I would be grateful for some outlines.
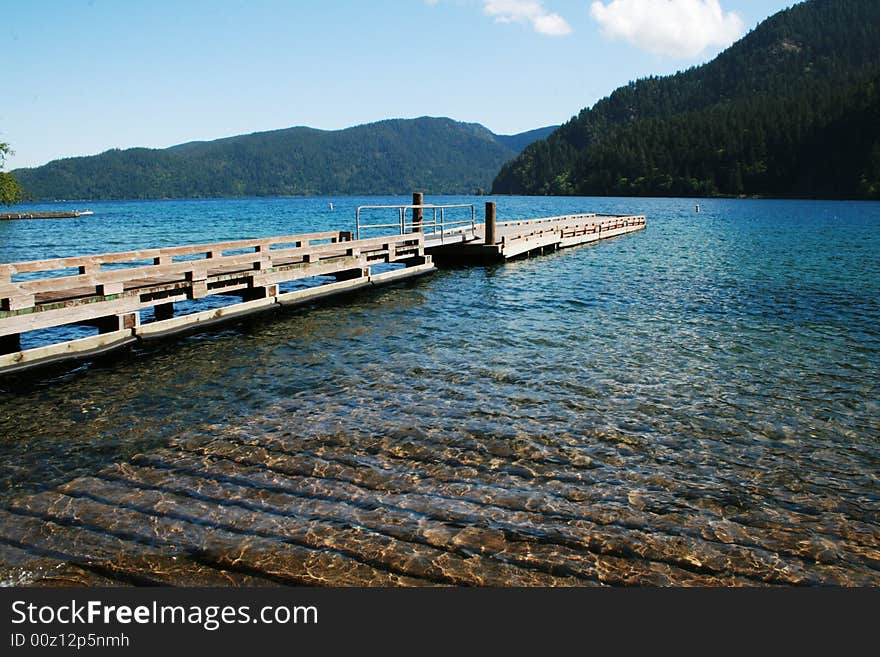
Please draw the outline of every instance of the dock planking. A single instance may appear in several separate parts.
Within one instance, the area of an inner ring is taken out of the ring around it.
[[[361,231],[398,224],[361,225],[359,207],[356,231],[334,231],[0,264],[0,375],[68,359],[89,357],[134,343],[198,329],[250,315],[434,272],[434,262],[471,262],[502,261],[615,237],[646,228],[645,217],[581,214],[497,223],[495,202],[486,203],[486,222],[475,222],[473,205],[424,205],[422,194],[415,194],[413,206],[371,206],[399,210],[399,234],[360,238]],[[66,326],[90,326],[97,334],[22,350],[21,334]],[[238,296],[240,302],[180,314],[174,304],[224,296]],[[446,210],[470,208],[470,221],[445,221]],[[309,279],[315,284],[303,289],[281,292],[280,285]],[[403,268],[374,274],[371,267],[378,264],[403,264]],[[145,322],[141,313],[151,310]]]
[[[473,230],[473,239],[450,240],[455,233],[438,237],[428,237],[428,250],[436,261],[493,261],[500,262],[529,255],[546,253],[640,231],[646,229],[646,218],[642,216],[620,216],[588,214],[577,214],[518,221],[498,222],[494,220],[496,215],[494,203],[488,203],[486,211],[487,221],[482,224],[476,224]]]
[[[83,211],[78,211],[61,211],[37,212],[0,213],[0,221],[7,220],[53,219],[66,218],[78,218],[84,216],[90,216],[95,213],[89,210]]]
[[[423,236],[419,234],[388,236],[352,241],[350,232],[334,231],[320,233],[34,261],[0,265],[0,352],[0,373],[75,356],[86,356],[127,344],[134,340],[164,336],[283,306],[301,304],[321,297],[418,276],[434,270],[430,255],[425,255]],[[28,350],[20,349],[20,335],[25,332],[71,325],[86,325],[96,328],[99,334]],[[174,317],[174,304],[219,295],[239,297],[242,302]],[[280,284],[320,277],[322,285],[283,293]],[[373,274],[370,267],[377,264],[403,264],[402,269]],[[155,321],[141,324],[141,311],[152,308]]]

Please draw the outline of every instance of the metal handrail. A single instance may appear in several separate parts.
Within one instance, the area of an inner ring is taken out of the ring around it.
[[[476,213],[474,204],[447,204],[443,205],[431,204],[422,204],[420,205],[371,205],[359,206],[356,210],[356,216],[355,239],[360,239],[360,231],[381,228],[399,228],[401,235],[411,232],[416,232],[414,228],[416,224],[413,220],[408,225],[414,229],[407,231],[407,211],[419,209],[432,211],[431,221],[426,221],[424,217],[419,224],[422,233],[425,228],[433,228],[431,234],[442,233],[449,228],[470,225],[471,231],[476,229]],[[382,210],[384,209],[394,209],[398,211],[398,221],[394,223],[366,224],[361,223],[361,210]],[[445,213],[446,209],[470,208],[470,220],[464,220],[446,221]]]

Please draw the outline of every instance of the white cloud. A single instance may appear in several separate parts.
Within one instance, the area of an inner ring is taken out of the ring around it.
[[[541,0],[483,0],[483,13],[494,18],[496,22],[505,23],[530,23],[535,31],[542,34],[554,36],[560,36],[570,34],[573,30],[564,18],[558,14],[547,11]]]
[[[657,54],[678,57],[693,57],[710,47],[726,47],[744,34],[744,22],[735,12],[724,12],[718,0],[611,0],[608,4],[598,1],[591,2],[590,15],[601,25],[604,34],[611,38],[621,38],[635,46]]]

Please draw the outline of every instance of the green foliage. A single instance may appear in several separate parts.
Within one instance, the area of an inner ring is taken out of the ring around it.
[[[337,131],[324,131],[302,127],[239,136],[208,142],[193,142],[161,150],[145,149],[112,150],[96,156],[62,159],[38,168],[16,171],[27,192],[36,199],[113,199],[358,194],[403,194],[422,189],[436,194],[465,194],[488,188],[502,163],[515,156],[530,141],[548,135],[554,127],[513,136],[496,136],[479,124],[465,124],[446,119],[425,117],[412,120],[390,120]]]
[[[533,143],[520,156],[504,165],[493,183],[492,193],[545,194],[704,196],[733,195],[876,198],[880,189],[880,114],[880,3],[875,0],[811,0],[772,16],[710,63],[668,77],[653,77],[628,84],[570,120],[547,139]]]
[[[19,202],[23,199],[23,190],[14,176],[10,173],[2,171],[6,156],[12,152],[8,144],[0,141],[0,204],[8,205],[12,205]]]

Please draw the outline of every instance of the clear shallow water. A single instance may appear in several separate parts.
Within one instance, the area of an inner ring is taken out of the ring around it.
[[[659,556],[703,551],[705,542],[756,546],[780,558],[779,572],[823,560],[844,574],[812,574],[808,581],[880,582],[880,203],[703,200],[698,215],[691,200],[498,198],[500,220],[587,211],[647,214],[647,232],[505,265],[445,270],[411,283],[145,348],[123,357],[87,364],[49,380],[4,380],[0,397],[0,500],[9,504],[29,493],[100,471],[106,465],[183,440],[251,443],[374,471],[415,477],[419,485],[392,489],[397,504],[428,491],[442,516],[463,498],[489,504],[472,523],[491,523],[498,500],[478,497],[508,491],[514,508],[537,510],[543,515],[512,520],[521,539],[546,543],[550,526],[578,527],[572,505],[596,523],[611,518],[628,550],[648,544]],[[0,262],[14,260],[350,227],[356,205],[401,202],[407,199],[341,198],[91,203],[95,216],[76,220],[0,222]],[[686,549],[662,541],[681,534],[691,538]],[[738,566],[730,572],[755,578],[749,566]]]

